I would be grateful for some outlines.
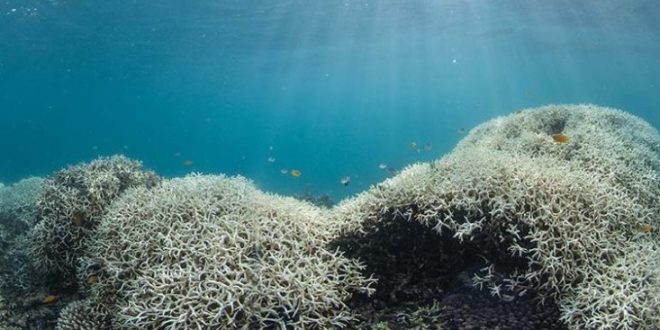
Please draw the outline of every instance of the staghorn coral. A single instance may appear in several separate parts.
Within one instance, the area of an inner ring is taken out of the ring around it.
[[[190,175],[183,178],[165,181],[154,189],[138,188],[130,189],[111,205],[88,242],[92,261],[85,263],[101,265],[94,273],[99,279],[91,288],[91,299],[109,308],[114,329],[148,329],[153,328],[184,329],[323,328],[342,327],[354,318],[345,302],[356,292],[369,293],[372,280],[361,275],[361,265],[338,252],[324,248],[339,224],[326,220],[325,210],[297,200],[259,192],[247,179],[236,177]]]
[[[435,162],[410,166],[398,175],[337,206],[332,215],[345,224],[335,244],[346,250],[347,255],[361,259],[379,281],[376,293],[368,303],[387,308],[413,303],[427,303],[444,295],[456,273],[473,268],[473,284],[503,301],[515,301],[531,295],[542,302],[559,305],[561,319],[570,329],[651,329],[660,323],[660,298],[659,233],[648,229],[660,227],[660,138],[656,130],[638,118],[620,111],[588,105],[575,106],[551,106],[523,111],[487,122],[476,128],[448,155]],[[408,250],[389,251],[392,240],[378,234],[389,229],[395,242],[409,242]],[[560,144],[553,139],[553,133],[567,136]],[[421,235],[419,225],[434,233]],[[441,283],[441,288],[429,287],[427,283]],[[426,261],[418,264],[408,262],[413,258]],[[469,328],[468,324],[453,324],[458,328]],[[375,256],[380,246],[385,255]],[[417,278],[405,274],[426,274]]]
[[[653,329],[660,321],[659,183],[660,147],[658,132],[639,119],[619,111],[591,106],[549,106],[495,119],[474,129],[451,154],[436,162],[414,165],[388,180],[328,211],[306,203],[263,193],[241,178],[194,176],[171,180],[150,190],[157,180],[125,158],[119,162],[126,171],[114,171],[112,166],[79,165],[62,172],[48,182],[35,214],[38,224],[28,244],[42,269],[58,271],[60,280],[76,280],[75,293],[59,298],[55,305],[40,306],[39,312],[52,314],[73,299],[84,299],[66,305],[58,319],[58,329],[213,328],[362,328],[375,327],[396,329],[425,328],[471,329],[477,326],[508,328],[538,327],[561,330],[560,320],[571,329]],[[50,324],[51,316],[35,316],[6,324],[0,312],[0,326]],[[378,284],[366,275],[377,276]],[[466,280],[476,288],[464,287]]]
[[[56,330],[88,330],[92,329],[97,330],[111,330],[108,311],[101,305],[94,303],[88,299],[84,299],[69,303],[60,313],[57,323]]]
[[[159,180],[153,173],[142,170],[140,163],[121,156],[115,156],[108,158],[100,158],[90,163],[70,167],[45,180],[34,178],[22,181],[11,187],[15,191],[10,198],[4,198],[0,205],[14,208],[12,226],[21,229],[2,254],[2,266],[0,288],[5,298],[9,299],[7,319],[9,324],[27,328],[51,328],[61,308],[73,299],[81,299],[75,281],[75,269],[84,253],[84,237],[93,231],[97,220],[111,202],[126,188],[138,185],[152,186]]]
[[[159,183],[159,178],[152,172],[143,170],[140,162],[129,159],[123,156],[100,157],[90,163],[76,165],[60,171],[46,181],[37,203],[36,218],[37,223],[30,235],[30,253],[36,268],[39,272],[61,280],[64,287],[74,283],[63,283],[74,278],[78,259],[84,255],[84,238],[93,232],[105,210],[115,198],[128,188],[139,186],[150,187]]]

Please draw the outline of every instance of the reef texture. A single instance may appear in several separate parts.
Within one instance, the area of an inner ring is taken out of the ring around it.
[[[379,281],[374,296],[357,304],[359,308],[376,303],[388,308],[446,297],[452,277],[463,269],[477,268],[471,272],[473,284],[505,302],[512,302],[531,295],[541,303],[559,305],[560,319],[571,329],[654,329],[660,322],[660,241],[657,229],[660,224],[660,138],[656,130],[638,118],[616,110],[585,105],[581,106],[550,106],[522,111],[487,122],[474,129],[450,154],[435,162],[410,166],[398,175],[337,206],[332,212],[345,226],[337,242],[349,255],[363,261]],[[451,328],[470,329],[469,324],[454,322]],[[389,236],[379,234],[396,227]],[[390,250],[391,244],[399,244],[399,248]],[[481,307],[470,312],[480,313]]]
[[[3,209],[11,209],[12,228],[19,229],[12,239],[1,238],[0,245],[7,248],[2,253],[3,267],[0,271],[2,295],[6,298],[8,311],[1,321],[14,326],[33,329],[52,329],[60,310],[67,302],[79,299],[81,293],[77,280],[76,268],[85,254],[85,238],[92,233],[108,205],[128,187],[157,185],[159,178],[152,172],[142,170],[140,163],[120,155],[107,158],[100,158],[88,163],[76,165],[60,171],[46,180],[36,179],[24,180],[10,187],[11,191],[7,194],[0,195]]]
[[[32,276],[33,272],[31,265],[31,261],[26,252],[26,235],[34,223],[34,215],[36,211],[36,201],[42,190],[44,178],[31,177],[20,181],[12,185],[0,187],[0,295],[8,301],[0,307],[0,329],[8,329],[12,327],[2,321],[10,316],[8,308],[16,297],[24,293],[27,289],[37,284]]]
[[[56,328],[56,330],[113,330],[110,326],[110,315],[108,310],[103,305],[91,302],[89,299],[82,299],[70,303],[63,308],[60,313]]]
[[[37,177],[29,177],[9,186],[0,185],[0,226],[10,227],[17,222],[20,222],[19,226],[29,226],[33,225],[34,218],[34,214],[36,207],[36,201],[42,190],[44,179]]]
[[[242,329],[328,328],[345,326],[354,317],[345,303],[356,292],[369,293],[372,280],[360,273],[362,266],[357,262],[325,248],[338,224],[328,221],[324,210],[304,202],[260,192],[248,181],[240,177],[190,175],[184,178],[168,180],[154,189],[138,188],[129,190],[113,204],[102,218],[95,233],[89,240],[91,262],[87,265],[99,265],[87,276],[96,278],[90,286],[92,302],[109,307],[112,329]],[[58,329],[82,329],[87,321],[79,318],[78,305],[72,305],[58,322]]]
[[[30,249],[36,269],[42,274],[62,280],[74,279],[78,259],[84,255],[84,239],[94,231],[106,209],[124,190],[135,186],[151,187],[159,183],[159,178],[152,172],[143,170],[140,162],[121,156],[115,156],[107,158],[100,158],[88,163],[76,165],[60,171],[46,181],[42,192],[36,204],[36,225],[32,231],[30,239]]]
[[[264,193],[243,177],[193,175],[163,181],[135,161],[117,155],[64,169],[45,181],[0,188],[0,244],[2,251],[0,328],[77,330],[90,329],[340,329],[657,329],[660,322],[660,135],[641,119],[617,110],[586,105],[568,106],[560,105],[520,111],[485,123],[472,130],[451,153],[434,162],[412,165],[393,177],[331,208],[322,208],[300,200]],[[27,191],[7,198],[7,188]],[[25,267],[6,271],[11,262]]]

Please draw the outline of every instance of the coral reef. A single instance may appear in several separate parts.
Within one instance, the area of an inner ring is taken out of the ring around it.
[[[105,309],[103,305],[93,303],[88,299],[84,299],[69,303],[60,313],[57,323],[56,330],[88,330],[92,329],[97,330],[111,330],[109,312]]]
[[[437,302],[435,310],[436,317],[443,321],[446,329],[543,329],[547,330],[556,329],[564,329],[565,327],[559,319],[560,311],[554,303],[550,302],[540,305],[533,301],[533,297],[529,295],[520,296],[515,299],[502,299],[474,286],[469,277],[469,271],[458,275],[459,278],[443,296],[442,300]]]
[[[0,225],[9,226],[9,222],[14,223],[19,222],[20,226],[26,225],[30,226],[33,225],[35,208],[37,199],[41,192],[44,182],[44,178],[35,177],[31,177],[19,181],[9,186],[0,185]]]
[[[4,214],[11,214],[12,228],[20,228],[11,240],[2,240],[3,247],[0,290],[8,302],[7,312],[1,321],[7,326],[36,329],[46,329],[53,328],[61,308],[71,301],[79,299],[84,292],[79,291],[75,270],[85,253],[84,240],[96,228],[96,222],[109,204],[127,188],[135,186],[153,186],[160,180],[154,173],[142,170],[140,163],[121,156],[100,158],[89,163],[70,167],[45,180],[37,179],[24,180],[10,187],[11,197],[1,194],[3,210],[12,209],[12,213],[0,212],[0,217],[7,218]]]
[[[452,152],[437,161],[409,166],[395,176],[335,206],[307,191],[301,200],[261,192],[243,177],[193,175],[162,181],[152,172],[143,170],[140,163],[119,155],[64,169],[46,180],[30,179],[0,189],[0,329],[22,328],[70,330],[95,329],[341,329],[657,329],[660,319],[660,135],[641,119],[620,111],[588,105],[554,105],[519,112],[492,120],[473,129]]]
[[[36,223],[30,238],[30,247],[33,260],[38,271],[50,277],[55,277],[60,282],[75,278],[75,271],[79,257],[84,256],[84,238],[93,232],[105,210],[125,189],[138,186],[151,187],[158,183],[159,179],[153,172],[143,170],[140,162],[129,159],[123,156],[114,156],[107,158],[99,158],[89,163],[76,165],[60,171],[46,181],[42,193],[37,202]]]
[[[361,275],[361,265],[338,252],[324,248],[339,224],[327,220],[326,211],[305,202],[260,192],[248,181],[240,177],[190,175],[184,178],[168,180],[153,189],[139,188],[130,189],[110,206],[88,243],[92,263],[100,266],[94,274],[98,279],[91,287],[91,298],[97,304],[110,306],[113,328],[165,328],[173,329],[196,328],[248,329],[259,328],[328,328],[345,326],[353,317],[345,302],[356,292],[368,294],[372,280]],[[60,329],[78,329],[68,324],[85,324],[69,313],[66,318],[78,321],[60,321]]]
[[[34,215],[36,211],[36,202],[42,190],[44,178],[31,177],[20,181],[11,185],[0,188],[0,292],[3,296],[12,299],[33,285],[32,270],[30,260],[25,249],[26,241],[25,235],[32,227],[34,223]]]
[[[381,308],[400,308],[408,303],[441,298],[439,291],[451,291],[441,281],[450,282],[448,276],[474,267],[473,283],[503,301],[515,301],[529,295],[542,302],[559,305],[561,320],[572,329],[592,328],[607,329],[650,329],[660,323],[660,279],[658,227],[660,223],[660,182],[657,177],[660,166],[660,138],[657,131],[637,117],[612,109],[585,105],[581,106],[551,106],[523,111],[487,122],[476,128],[448,155],[435,162],[410,166],[398,175],[351,199],[343,201],[333,212],[345,225],[336,244],[346,250],[348,255],[361,259],[380,282],[373,300],[366,299],[356,306],[382,304]],[[410,242],[407,250],[388,250],[392,240],[377,234],[391,225],[414,230],[393,230],[393,240]],[[430,246],[420,242],[419,224],[437,236]],[[433,255],[448,264],[439,271]],[[552,134],[561,134],[566,137],[557,143]],[[374,256],[380,246],[386,255]],[[441,283],[440,288],[423,283]],[[465,323],[455,328],[469,328]],[[406,274],[428,274],[415,277]]]

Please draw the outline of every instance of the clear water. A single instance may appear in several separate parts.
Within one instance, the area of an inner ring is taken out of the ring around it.
[[[492,117],[528,107],[552,103],[593,103],[627,110],[660,127],[660,2],[653,0],[556,0],[338,1],[326,0],[285,1],[207,0],[203,1],[139,0],[89,1],[70,0],[1,0],[0,13],[0,181],[8,183],[30,175],[46,175],[66,165],[120,152],[137,159],[164,176],[178,176],[188,172],[240,174],[253,179],[262,189],[287,194],[301,194],[307,188],[339,198],[361,191],[388,176],[379,163],[398,168],[414,162],[434,159],[449,151],[468,129]],[[280,174],[281,168],[301,170],[301,177]],[[338,182],[344,176],[351,176],[352,183],[345,187]],[[413,140],[421,151],[410,148]],[[423,150],[426,143],[432,144],[431,150]]]

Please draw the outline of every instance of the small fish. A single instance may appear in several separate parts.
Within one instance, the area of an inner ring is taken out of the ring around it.
[[[642,224],[640,227],[640,231],[643,233],[651,233],[653,230],[653,226],[650,224]]]
[[[387,165],[383,163],[381,163],[378,165],[379,169],[383,170],[387,169]]]
[[[97,283],[98,283],[98,277],[96,275],[92,275],[87,278],[86,283],[89,285],[93,285]]]
[[[348,186],[350,184],[351,180],[350,176],[345,176],[341,178],[340,183],[345,186]]]
[[[282,168],[281,170],[280,168],[280,173],[284,175],[288,173],[288,170],[284,168]]]
[[[424,146],[424,150],[427,151],[431,151],[432,147],[432,144],[430,143],[426,143]]]
[[[41,300],[42,305],[43,304],[50,304],[56,301],[57,300],[57,296],[50,294],[46,296]]]
[[[569,137],[566,135],[562,133],[555,133],[557,134],[552,134],[552,137],[555,142],[560,143],[566,143],[569,141]]]
[[[180,152],[176,152],[172,155],[175,157],[181,157],[182,153]]]
[[[271,147],[270,145],[268,149],[271,151],[273,150],[273,146],[271,144]]]
[[[271,156],[272,157],[268,157],[267,161],[270,163],[274,163],[276,160],[275,158]]]
[[[464,129],[466,128],[462,128],[462,127],[460,128],[456,131],[460,134],[464,134],[466,130]]]
[[[300,170],[294,169],[290,171],[290,174],[294,177],[300,177],[302,173]]]
[[[417,148],[417,143],[415,141],[411,141],[413,142],[410,142],[410,148],[416,150]]]
[[[184,167],[185,166],[192,166],[194,163],[194,161],[189,159],[185,160],[183,162]]]

